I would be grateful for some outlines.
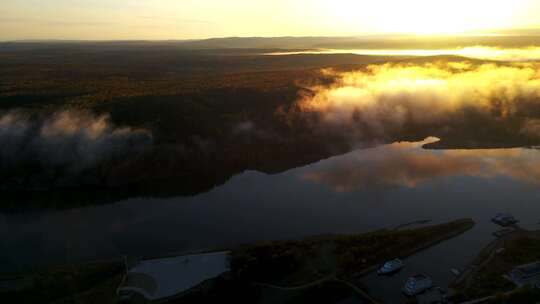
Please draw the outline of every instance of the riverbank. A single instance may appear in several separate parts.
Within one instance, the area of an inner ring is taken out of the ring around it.
[[[414,229],[382,230],[354,235],[339,235],[314,237],[295,241],[285,241],[265,242],[241,247],[232,251],[231,262],[231,272],[229,280],[221,280],[216,284],[217,288],[209,288],[182,299],[182,303],[194,303],[207,301],[211,299],[227,299],[238,302],[263,303],[306,303],[322,299],[329,303],[333,303],[354,299],[370,303],[376,303],[381,301],[371,298],[359,279],[362,275],[375,269],[386,260],[398,257],[406,257],[466,232],[474,226],[472,219],[463,219],[447,223]],[[242,290],[241,297],[229,290]]]
[[[471,301],[476,303],[512,303],[511,299],[517,297],[530,297],[536,301],[540,301],[540,292],[526,289],[517,289],[515,285],[509,280],[503,277],[515,267],[540,260],[540,231],[528,231],[517,227],[511,232],[505,233],[482,250],[468,268],[451,286],[454,291],[453,299],[458,302],[462,302]],[[477,298],[480,302],[474,302]]]
[[[231,255],[231,272],[204,283],[179,298],[171,299],[172,304],[176,301],[184,303],[205,301],[209,299],[228,299],[253,303],[290,302],[301,303],[324,296],[330,302],[351,298],[370,299],[358,278],[360,274],[376,269],[377,265],[391,258],[408,256],[465,232],[474,226],[474,222],[468,218],[447,223],[414,229],[384,230],[352,235],[333,235],[314,237],[296,241],[285,241],[265,242],[233,248]],[[64,303],[68,302],[85,303],[114,303],[116,299],[116,290],[126,269],[122,261],[104,261],[84,264],[55,267],[10,278],[11,282],[20,282],[20,288],[0,291],[0,297],[21,303],[41,302],[46,303]]]

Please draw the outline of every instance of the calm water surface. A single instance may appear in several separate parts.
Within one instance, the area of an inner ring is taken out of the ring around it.
[[[527,61],[540,59],[540,47],[514,48],[504,48],[484,46],[475,46],[473,47],[465,47],[445,49],[325,49],[311,50],[291,51],[267,53],[262,55],[275,56],[281,56],[307,54],[347,54],[385,56],[458,56],[478,59],[489,60],[516,61]]]
[[[234,177],[225,184],[206,193],[195,196],[166,199],[136,198],[118,202],[114,204],[67,210],[35,212],[28,214],[0,214],[0,267],[6,271],[22,270],[41,265],[114,257],[122,255],[139,256],[231,245],[265,239],[287,239],[327,233],[354,233],[428,219],[435,223],[471,216],[477,223],[477,227],[465,234],[421,253],[407,260],[408,267],[396,277],[386,279],[366,278],[366,283],[375,295],[397,301],[401,297],[399,290],[409,274],[424,272],[432,276],[436,284],[446,286],[453,277],[449,269],[462,267],[472,260],[479,250],[494,238],[490,234],[498,228],[490,223],[490,217],[499,212],[509,212],[519,218],[523,227],[530,229],[540,229],[540,151],[529,149],[467,150],[423,150],[422,144],[435,140],[431,138],[419,143],[397,143],[370,149],[359,150],[275,175],[268,175],[250,171]]]

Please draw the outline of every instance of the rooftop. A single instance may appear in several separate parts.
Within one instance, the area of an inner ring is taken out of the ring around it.
[[[532,263],[516,267],[515,271],[516,270],[522,272],[523,274],[528,276],[535,275],[540,275],[540,262],[538,261]]]
[[[167,298],[179,294],[192,288],[207,280],[214,278],[229,270],[228,252],[216,252],[208,253],[149,260],[142,261],[134,267],[129,270],[126,281],[119,289],[119,291],[132,291],[140,293],[149,300],[158,300]]]

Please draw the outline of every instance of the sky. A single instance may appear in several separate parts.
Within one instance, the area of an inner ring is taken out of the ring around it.
[[[540,28],[540,0],[265,0],[52,0],[0,0],[0,40],[45,39],[107,40],[136,39],[160,40],[167,39],[194,39],[215,37],[244,36],[347,36],[388,33],[425,34],[453,34],[490,29]]]

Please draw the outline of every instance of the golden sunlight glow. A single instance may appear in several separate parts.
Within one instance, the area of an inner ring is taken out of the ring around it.
[[[367,55],[390,56],[427,56],[452,55],[480,59],[503,61],[535,61],[540,60],[540,47],[514,48],[505,48],[476,46],[474,47],[468,47],[452,49],[331,49],[307,51],[301,51],[279,52],[267,53],[264,55],[273,55],[277,56],[286,55],[309,54],[348,54]]]
[[[310,88],[315,93],[299,100],[298,107],[303,112],[319,113],[326,122],[339,125],[360,121],[376,130],[393,128],[400,129],[400,125],[406,118],[421,123],[442,121],[451,114],[466,108],[489,112],[494,106],[503,118],[516,110],[515,104],[524,100],[537,100],[540,96],[540,64],[536,62],[499,64],[492,63],[478,65],[467,62],[434,62],[424,64],[395,64],[373,65],[357,71],[349,72],[337,72],[330,69],[322,72],[337,79],[336,83],[330,86],[317,86]],[[535,132],[540,129],[538,122],[523,127],[523,132]],[[499,101],[500,104],[493,105],[493,101]]]
[[[512,21],[513,13],[526,3],[526,1],[476,0],[472,1],[468,0],[439,1],[425,0],[391,1],[387,0],[373,1],[342,0],[336,2],[340,4],[331,8],[338,18],[349,20],[351,26],[366,26],[377,32],[416,34],[420,35],[443,34],[454,34],[477,30],[493,28],[503,28],[509,26]],[[370,11],[375,13],[362,18],[358,18],[360,11]]]
[[[540,0],[383,0],[371,1],[349,0],[271,0],[263,1],[241,0],[199,0],[195,1],[181,0],[142,1],[138,0],[55,0],[41,1],[20,0],[16,1],[0,1],[0,39],[178,39],[235,36],[351,36],[367,34],[395,33],[420,34],[448,34],[497,29],[525,29],[539,26]]]

